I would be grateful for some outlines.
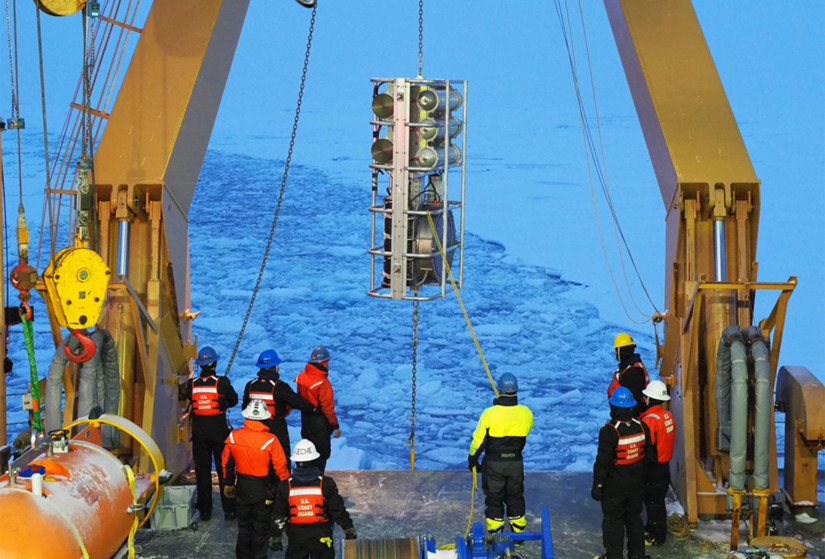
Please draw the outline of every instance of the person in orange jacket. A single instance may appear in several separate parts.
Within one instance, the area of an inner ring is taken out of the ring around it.
[[[675,420],[671,413],[663,408],[663,403],[670,400],[666,385],[658,380],[654,380],[644,389],[643,394],[649,408],[639,417],[650,429],[652,450],[646,454],[646,465],[644,501],[647,518],[645,529],[645,540],[647,545],[657,546],[665,543],[667,532],[667,515],[665,499],[670,483],[670,472],[669,461],[673,454],[675,430]]]
[[[331,453],[330,435],[334,435],[337,439],[341,434],[335,410],[333,387],[328,379],[328,371],[330,355],[327,349],[323,346],[317,346],[312,351],[310,359],[305,368],[296,379],[298,394],[314,406],[321,413],[315,412],[302,411],[302,437],[313,443],[321,457],[318,464],[323,472]]]
[[[227,497],[235,499],[238,524],[238,533],[235,552],[237,559],[267,559],[267,544],[271,522],[271,505],[279,483],[289,477],[286,458],[277,438],[262,422],[271,416],[265,401],[253,399],[241,414],[246,420],[241,428],[233,430],[226,440],[222,458],[223,471],[226,482],[224,493]]]

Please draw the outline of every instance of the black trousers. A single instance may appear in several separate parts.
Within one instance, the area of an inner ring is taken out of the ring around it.
[[[485,514],[487,518],[497,518],[504,519],[506,506],[506,513],[509,519],[524,516],[525,512],[523,460],[503,461],[494,461],[485,459],[482,466],[482,489],[485,495]]]
[[[287,535],[288,539],[285,559],[333,559],[335,555],[335,543],[332,538],[332,531],[330,526],[325,523],[314,526],[303,525],[299,527],[287,525]]]
[[[327,461],[331,454],[331,442],[330,437],[332,433],[325,421],[324,425],[317,423],[308,425],[304,424],[301,431],[302,437],[309,440],[313,443],[321,457],[318,461],[319,467],[324,470]]]
[[[269,531],[271,527],[271,506],[265,505],[265,500],[262,493],[260,500],[250,503],[239,500],[236,507],[238,526],[238,533],[236,545],[236,559],[267,559]]]
[[[644,529],[641,516],[643,497],[641,492],[629,495],[613,495],[605,493],[601,502],[603,517],[602,526],[603,542],[606,552],[606,559],[622,559],[625,534],[627,538],[628,559],[645,559]]]
[[[224,513],[234,511],[234,501],[226,498],[222,492],[225,484],[221,464],[222,455],[226,434],[217,435],[209,438],[193,438],[193,457],[196,471],[197,499],[197,507],[202,516],[211,515],[212,509],[212,476],[211,476],[213,457],[217,471],[222,505]]]
[[[277,437],[285,456],[287,464],[287,469],[291,472],[291,459],[290,461],[291,452],[290,439],[287,424],[285,419],[273,419],[265,420],[264,423],[270,431],[272,433]]]
[[[669,463],[651,463],[647,464],[644,497],[644,502],[647,519],[645,528],[658,543],[665,543],[667,534],[667,517],[665,499],[670,483],[670,474]]]

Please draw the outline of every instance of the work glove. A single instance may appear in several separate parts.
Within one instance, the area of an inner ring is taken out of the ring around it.
[[[356,528],[353,526],[348,528],[344,531],[345,533],[345,539],[350,540],[357,539],[357,532]]]
[[[283,550],[282,537],[279,535],[275,536],[271,536],[269,539],[268,544],[269,549],[276,552]]]
[[[479,465],[478,460],[478,456],[473,454],[472,454],[468,456],[468,468],[471,472],[475,468],[477,471]]]
[[[228,499],[234,499],[236,494],[236,489],[234,485],[226,485],[223,490],[223,492],[224,496]]]
[[[596,501],[601,501],[603,497],[603,484],[594,484],[591,490],[591,497]]]

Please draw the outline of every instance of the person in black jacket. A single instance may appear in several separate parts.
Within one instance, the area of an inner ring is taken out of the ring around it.
[[[644,411],[645,407],[642,391],[649,383],[649,374],[640,356],[636,351],[636,344],[628,333],[620,333],[614,339],[614,352],[618,365],[612,376],[607,393],[609,399],[618,385],[628,388],[637,404],[634,410],[636,417]]]
[[[603,514],[602,528],[605,553],[600,559],[622,559],[625,535],[629,559],[645,559],[644,529],[641,515],[645,484],[645,455],[650,449],[650,434],[647,426],[633,415],[637,403],[628,388],[621,386],[614,390],[609,400],[612,420],[604,424],[599,431],[598,449],[593,471],[593,481],[591,495],[594,500],[600,501]]]
[[[222,469],[220,465],[225,441],[232,429],[225,414],[227,409],[237,405],[238,397],[227,376],[217,376],[216,369],[218,356],[213,348],[206,346],[199,351],[194,363],[201,368],[200,377],[190,378],[186,384],[185,395],[191,402],[192,406],[191,420],[193,457],[195,465],[197,492],[197,506],[202,521],[210,520],[212,511],[212,479],[211,475],[213,458],[216,465],[221,495],[222,507],[226,520],[235,519],[235,501],[225,496],[224,491],[225,483]]]
[[[286,528],[288,543],[285,559],[333,559],[335,555],[333,540],[333,524],[338,523],[344,531],[346,539],[357,539],[357,533],[333,478],[325,475],[320,467],[321,456],[311,441],[303,438],[295,447],[291,459],[297,464],[289,480],[281,483],[278,488],[273,505],[273,516],[275,527],[275,533],[270,539],[270,548],[276,551],[282,550],[281,531]]]
[[[262,422],[278,439],[285,456],[289,455],[291,447],[286,419],[293,408],[309,413],[317,413],[315,406],[296,394],[289,384],[280,379],[279,370],[279,365],[282,361],[275,350],[269,349],[261,353],[256,364],[259,369],[256,379],[248,382],[245,387],[241,406],[246,409],[252,399],[259,399],[265,402],[272,417]]]

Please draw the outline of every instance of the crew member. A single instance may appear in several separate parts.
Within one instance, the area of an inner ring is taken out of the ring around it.
[[[482,451],[485,455],[481,465],[482,483],[486,508],[485,512],[487,529],[491,534],[504,530],[505,511],[512,532],[522,532],[526,529],[524,487],[524,474],[522,453],[527,437],[533,426],[533,414],[527,406],[518,404],[518,385],[516,377],[509,373],[503,373],[498,382],[499,397],[493,400],[493,405],[482,412],[473,435],[469,451],[468,468],[475,473]]]
[[[594,466],[591,495],[594,500],[600,501],[603,514],[602,528],[605,553],[600,559],[622,559],[625,535],[629,559],[645,559],[644,529],[641,516],[644,488],[645,465],[644,461],[650,439],[648,427],[633,415],[637,404],[628,388],[621,386],[614,390],[609,400],[612,419],[600,428],[597,454]]]
[[[285,456],[289,454],[291,448],[286,419],[293,408],[310,413],[316,411],[314,406],[296,394],[288,383],[280,380],[279,365],[282,361],[275,350],[269,349],[261,353],[256,364],[259,369],[256,379],[248,382],[245,386],[242,403],[243,408],[247,407],[251,399],[259,399],[265,402],[272,417],[262,422],[278,439]]]
[[[222,509],[227,520],[235,519],[235,509],[234,500],[226,497],[223,491],[225,485],[223,469],[219,467],[224,447],[224,441],[232,429],[226,417],[226,410],[238,404],[238,397],[228,378],[224,376],[218,376],[216,370],[218,355],[212,347],[206,346],[200,350],[194,363],[200,367],[200,376],[189,379],[186,386],[185,396],[191,401],[192,407],[191,419],[193,456],[195,466],[197,490],[197,506],[202,521],[209,521],[212,513],[212,469],[213,457],[216,467],[221,495]]]
[[[312,442],[320,455],[321,459],[318,464],[323,472],[331,453],[330,435],[334,435],[337,439],[341,434],[337,417],[335,411],[334,394],[332,386],[328,378],[328,372],[330,356],[328,350],[323,346],[317,346],[312,350],[310,358],[305,368],[296,379],[298,394],[321,412],[302,411],[302,426],[301,435]]]
[[[237,559],[267,559],[267,540],[271,523],[271,506],[274,495],[280,481],[288,479],[287,460],[276,438],[262,423],[271,416],[265,401],[253,399],[241,413],[245,419],[242,428],[233,430],[227,438],[222,457],[222,468],[227,483],[222,493],[235,500],[238,520],[238,532],[235,552]]]
[[[334,559],[335,553],[332,537],[335,522],[344,530],[346,539],[357,539],[357,533],[333,478],[325,475],[322,469],[323,459],[311,441],[303,438],[295,447],[292,458],[296,465],[288,482],[279,485],[272,511],[277,534],[270,539],[270,548],[277,551],[282,549],[280,532],[286,527],[288,542],[285,559]]]
[[[614,372],[608,390],[608,399],[612,396],[614,390],[619,386],[624,386],[630,390],[637,405],[635,412],[637,416],[642,412],[644,407],[642,390],[649,384],[649,374],[640,356],[636,351],[636,344],[630,335],[626,333],[620,333],[614,339],[614,354],[618,363],[618,367]]]
[[[675,421],[671,413],[663,408],[663,403],[670,400],[666,385],[658,380],[653,380],[643,392],[648,408],[641,416],[641,420],[648,426],[651,437],[651,450],[646,455],[646,465],[644,499],[647,521],[645,528],[645,540],[648,545],[658,546],[665,543],[667,532],[667,517],[665,499],[670,483],[670,473],[669,462],[673,453],[675,429]]]

